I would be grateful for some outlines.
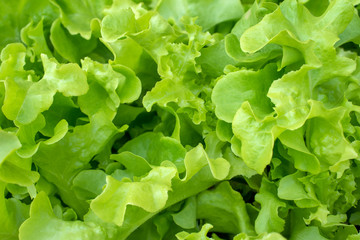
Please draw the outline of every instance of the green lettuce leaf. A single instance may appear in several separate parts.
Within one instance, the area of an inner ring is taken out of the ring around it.
[[[188,151],[183,161],[186,169],[186,175],[182,178],[179,177],[179,173],[174,164],[169,161],[163,161],[162,166],[153,166],[147,174],[140,173],[140,177],[134,177],[134,182],[128,178],[124,178],[117,180],[111,177],[107,177],[107,184],[104,191],[96,198],[91,203],[91,208],[93,212],[105,222],[113,223],[119,226],[117,234],[120,239],[125,238],[147,220],[161,211],[177,203],[206,189],[227,176],[229,172],[229,163],[224,159],[220,158],[213,160],[208,158],[203,148],[199,146]],[[195,182],[197,187],[189,189]],[[119,211],[116,213],[112,210],[114,207]],[[134,187],[137,191],[131,191]],[[148,197],[144,200],[144,194]],[[118,197],[112,198],[114,194]],[[129,166],[129,163],[124,166]]]
[[[20,30],[32,21],[36,23],[41,22],[43,18],[46,26],[49,24],[56,18],[57,14],[55,7],[51,4],[49,0],[40,0],[36,1],[22,0],[19,2],[10,2],[6,1],[0,3],[0,11],[1,21],[0,28],[1,32],[0,39],[0,52],[7,44],[11,43],[20,42],[21,38]]]
[[[53,23],[50,30],[50,39],[53,46],[57,53],[62,57],[70,62],[74,62],[78,63],[80,59],[86,56],[94,50],[97,46],[97,42],[95,38],[92,38],[88,40],[84,39],[78,35],[71,35],[61,24],[60,19],[56,19]]]
[[[141,82],[131,69],[124,66],[118,65],[101,64],[86,57],[82,62],[82,68],[86,73],[89,84],[89,90],[83,95],[78,98],[78,103],[82,112],[90,116],[95,114],[98,112],[104,112],[112,120],[115,116],[120,103],[129,103],[134,101],[139,97],[141,89]]]
[[[285,224],[285,220],[279,216],[280,209],[286,207],[286,203],[280,200],[277,196],[277,190],[276,185],[265,178],[263,178],[260,189],[258,194],[255,195],[255,200],[261,204],[261,208],[258,216],[255,222],[255,231],[259,234],[263,233],[276,232],[283,232]]]
[[[30,212],[30,218],[25,221],[20,228],[19,239],[31,239],[35,238],[40,239],[47,239],[50,237],[54,239],[62,239],[71,237],[75,237],[81,239],[87,238],[88,239],[106,239],[106,236],[101,227],[94,224],[77,221],[65,221],[61,219],[57,218],[53,211],[51,204],[48,198],[44,192],[40,192],[34,200],[31,205]],[[54,235],[54,228],[59,229]]]
[[[281,240],[286,239],[278,233],[274,233],[276,232],[272,233],[267,233],[261,234],[255,237],[253,236],[249,236],[244,233],[241,233],[239,234],[234,237],[234,240],[250,240],[254,239],[261,240]]]
[[[63,1],[53,0],[52,3],[57,6],[60,11],[61,21],[63,25],[67,28],[72,35],[79,34],[84,38],[88,40],[91,38],[92,32],[94,30],[96,30],[99,24],[99,20],[102,19],[103,15],[102,11],[112,3],[108,0],[94,1],[82,1],[84,0],[74,2],[72,1]]]
[[[9,199],[5,199],[6,183],[0,181],[0,210],[1,216],[0,222],[2,226],[0,232],[0,237],[4,239],[11,240],[18,239],[19,228],[22,223],[29,217],[29,209],[28,205],[24,204],[20,200],[13,198]]]
[[[272,108],[273,105],[270,100],[266,95],[273,81],[277,79],[280,75],[276,70],[276,66],[269,64],[265,68],[258,71],[241,70],[229,73],[219,78],[212,92],[212,100],[216,107],[215,112],[219,119],[231,123],[233,120],[236,113],[243,103],[243,102],[248,101],[253,108],[253,110],[258,117],[261,118],[274,110]]]
[[[167,192],[171,189],[171,181],[177,172],[174,168],[164,167],[159,167],[153,169],[144,177],[138,182],[129,182],[124,179],[123,181],[118,181],[110,177],[107,178],[107,183],[103,193],[94,200],[91,204],[91,208],[99,217],[105,221],[114,223],[120,226],[123,224],[126,207],[128,205],[138,206],[149,212],[153,212],[158,211],[164,207],[168,198]],[[108,205],[108,211],[104,211],[103,205]]]
[[[207,235],[209,230],[212,229],[212,225],[210,224],[204,224],[200,231],[195,233],[179,232],[181,233],[176,234],[177,239],[180,240],[191,240],[202,239],[207,240],[211,240],[214,238],[208,238]]]
[[[208,223],[214,226],[213,231],[218,232],[227,233],[231,233],[235,234],[241,232],[250,235],[254,235],[254,229],[251,223],[247,212],[245,203],[241,195],[237,192],[233,190],[228,182],[222,182],[217,186],[213,189],[205,191],[201,193],[197,196],[197,218],[201,219]]]
[[[72,188],[73,182],[72,184],[73,179],[79,172],[87,167],[92,157],[100,152],[106,144],[118,131],[114,125],[104,115],[99,113],[92,116],[89,124],[75,127],[73,132],[69,132],[59,141],[53,144],[41,144],[38,151],[32,158],[39,168],[43,176],[57,187],[60,193],[60,197],[69,205],[77,211],[81,215],[86,213],[88,205],[82,200],[75,198]],[[94,134],[98,137],[91,139],[88,138],[89,134]],[[51,158],[51,163],[47,160]]]

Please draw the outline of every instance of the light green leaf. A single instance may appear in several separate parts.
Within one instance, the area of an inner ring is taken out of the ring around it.
[[[140,156],[147,160],[151,165],[160,166],[162,162],[166,160],[170,161],[175,164],[179,172],[184,172],[184,160],[186,152],[185,148],[177,141],[172,138],[163,136],[161,133],[145,133],[132,140],[127,142],[124,146],[119,149],[120,154],[122,152],[128,151]]]
[[[254,113],[260,118],[273,111],[270,99],[266,97],[266,95],[273,80],[276,80],[280,75],[276,70],[276,65],[270,64],[263,69],[258,71],[245,70],[241,70],[234,72],[232,72],[219,78],[212,92],[212,100],[216,107],[215,112],[219,119],[223,120],[230,123],[233,121],[235,114],[244,102],[247,101],[253,106]],[[261,104],[261,108],[256,106]]]
[[[111,177],[107,177],[107,183],[103,193],[101,194],[91,202],[91,208],[99,217],[105,221],[114,223],[119,226],[123,225],[127,205],[132,205],[140,207],[149,212],[153,212],[158,211],[164,207],[168,198],[168,191],[171,190],[171,181],[176,173],[176,169],[169,167],[156,167],[151,170],[148,175],[144,177],[138,182],[130,182],[125,180],[121,181],[118,181]],[[105,210],[103,206],[107,206]]]
[[[204,166],[209,165],[212,174],[215,178],[221,180],[228,176],[230,166],[229,162],[223,158],[210,159],[201,145],[200,144],[194,148],[187,152],[184,161],[185,168],[186,170],[186,174],[182,181],[187,181],[193,177],[197,172],[201,170]]]
[[[191,233],[184,232],[180,232],[176,234],[176,238],[179,240],[213,240],[213,238],[206,237],[210,229],[212,229],[213,226],[212,225],[207,223],[208,224],[204,224],[199,232]]]
[[[284,37],[289,37],[295,40],[305,41],[304,42],[300,44],[307,44],[305,42],[309,40],[327,42],[331,45],[335,43],[337,35],[343,31],[350,22],[353,14],[351,4],[346,1],[333,1],[323,15],[316,17],[312,15],[306,7],[294,0],[289,0],[280,5],[280,7],[272,13],[265,16],[261,22],[245,31],[240,40],[242,49],[247,52],[254,52],[260,49],[270,42],[277,43],[284,40],[279,35],[280,33]],[[326,34],[322,35],[317,32],[327,32],[332,33],[332,37]],[[313,31],[314,26],[317,31]],[[270,26],[277,26],[274,28],[268,26]],[[282,45],[286,42],[282,42],[280,44]]]
[[[53,144],[59,141],[65,136],[68,131],[68,123],[66,120],[62,119],[63,120],[60,120],[54,128],[53,132],[54,132],[53,136],[52,136],[48,139],[43,142],[48,145]]]
[[[168,103],[174,102],[178,104],[180,108],[186,109],[195,124],[199,124],[200,122],[205,121],[205,117],[206,111],[204,104],[204,102],[201,98],[197,98],[189,89],[182,84],[173,82],[169,79],[164,79],[156,84],[154,88],[144,96],[143,100],[143,104],[147,111],[150,111],[152,107],[155,103],[161,106],[166,107]]]
[[[0,67],[0,79],[4,79],[5,89],[5,94],[4,103],[2,106],[2,110],[5,116],[10,120],[15,120],[18,115],[28,90],[32,84],[33,72],[27,71],[24,70],[26,50],[24,45],[17,43],[13,43],[8,45],[2,50],[1,55],[1,59],[2,63]]]
[[[120,98],[120,102],[123,103],[130,103],[138,99],[140,95],[141,91],[141,83],[140,79],[136,76],[133,70],[125,66],[119,65],[113,65],[113,70],[121,74],[125,77],[125,81],[121,81],[120,80],[119,85],[116,89],[116,91]]]
[[[255,196],[255,200],[261,204],[261,208],[258,216],[255,222],[255,231],[259,234],[269,232],[281,232],[284,230],[285,220],[279,216],[279,208],[286,208],[286,203],[280,200],[277,196],[277,192],[276,185],[265,178],[263,178],[261,184],[260,191]]]
[[[326,109],[320,102],[311,102],[313,107],[310,120],[308,120],[308,143],[309,147],[316,157],[326,166],[330,166],[330,171],[337,172],[340,177],[346,168],[349,159],[357,158],[358,154],[348,141],[345,138],[343,133],[344,131],[340,121],[343,119],[346,109],[342,107],[334,108],[330,110]]]
[[[241,108],[237,111],[234,118],[232,127],[234,134],[237,139],[241,141],[241,156],[246,164],[251,168],[255,170],[259,173],[262,173],[265,167],[270,163],[272,156],[272,151],[277,132],[275,125],[274,116],[269,115],[263,119],[259,119],[255,114],[253,110],[251,105],[247,101],[242,104]]]
[[[23,223],[20,228],[19,239],[23,240],[32,239],[39,239],[39,240],[52,238],[58,240],[69,238],[86,239],[106,239],[106,236],[101,227],[100,227],[93,223],[86,223],[78,221],[65,221],[60,219],[56,217],[51,206],[51,204],[48,198],[44,192],[40,192],[34,200],[31,205],[30,212],[30,218]],[[54,229],[59,229],[55,231]]]
[[[114,61],[110,60],[110,63],[123,65],[135,70],[139,68],[140,67],[142,67],[140,62],[143,58],[144,55],[147,55],[143,48],[136,43],[133,39],[129,38],[124,38],[126,39],[120,39],[114,42],[106,42],[102,40],[101,40],[104,44],[112,53],[114,57]],[[147,66],[147,71],[149,68],[149,66]]]
[[[157,6],[157,10],[163,17],[168,18],[174,18],[177,22],[184,15],[198,18],[196,23],[201,26],[206,30],[220,23],[232,20],[235,20],[240,18],[244,12],[243,8],[240,2],[234,0],[230,0],[225,2],[220,0],[213,1],[203,0],[187,0],[183,1],[175,0],[164,0],[159,2]]]
[[[317,199],[315,198],[310,194],[308,194],[305,188],[301,181],[298,180],[298,178],[304,177],[304,174],[299,171],[293,174],[289,175],[288,175],[281,179],[279,183],[278,193],[278,197],[282,199],[289,200],[294,200],[298,207],[305,207],[307,208],[314,207],[318,206],[319,203]]]
[[[82,111],[88,115],[92,115],[100,111],[104,111],[111,119],[115,118],[116,110],[119,107],[120,103],[129,103],[134,101],[139,97],[141,90],[141,83],[132,70],[120,65],[101,64],[86,57],[82,62],[82,68],[86,73],[90,85],[89,90],[85,95],[79,97],[79,104]]]
[[[101,34],[105,42],[113,42],[117,40],[127,34],[130,34],[136,32],[136,23],[135,16],[131,8],[124,8],[127,6],[121,6],[121,8],[115,4],[113,4],[112,8],[108,9],[106,12],[107,15],[104,17],[101,23]]]
[[[87,92],[88,88],[85,75],[78,65],[71,63],[62,65],[57,63],[54,59],[48,59],[46,55],[42,55],[42,59],[44,67],[45,74],[42,80],[46,80],[50,84],[56,87],[57,90],[62,93],[66,96],[79,96],[84,94]]]
[[[49,59],[46,55],[42,54],[41,57],[43,62],[45,73],[41,80],[32,84],[28,89],[16,119],[22,124],[27,124],[35,120],[38,114],[50,108],[54,96],[57,91],[61,92],[65,96],[77,96],[85,94],[88,90],[88,86],[85,73],[80,68],[77,64],[72,63],[66,64],[59,64],[53,59]]]
[[[280,134],[279,138],[282,143],[289,148],[288,153],[293,159],[295,168],[303,171],[307,171],[315,174],[320,172],[320,162],[318,158],[314,154],[310,152],[304,141],[304,131],[303,127],[293,131],[288,130]]]
[[[0,222],[1,226],[0,231],[0,238],[8,240],[17,240],[18,236],[19,228],[23,221],[29,217],[29,209],[28,205],[24,204],[19,200],[14,198],[6,199],[5,196],[6,184],[0,181],[0,217],[1,215]]]
[[[52,54],[47,45],[45,37],[43,24],[44,20],[42,18],[36,26],[34,23],[35,22],[31,22],[23,28],[21,30],[21,39],[27,46],[32,48],[34,53],[36,56],[40,56],[42,53],[47,55],[48,56],[52,56]]]
[[[176,172],[171,181],[171,187],[172,191],[167,191],[168,199],[165,206],[154,212],[149,212],[141,208],[130,205],[126,206],[126,212],[123,225],[113,232],[115,239],[125,239],[136,229],[146,221],[163,209],[173,205],[199,193],[200,192],[206,190],[220,180],[214,178],[214,176],[218,176],[222,174],[226,176],[229,172],[225,168],[221,167],[222,165],[208,167],[207,165],[202,164],[202,162],[206,161],[206,153],[200,145],[196,148],[190,150],[185,158],[185,164],[188,175],[181,180]],[[124,179],[120,181],[107,177],[113,179],[110,181],[115,181],[116,185],[129,185],[135,183],[135,185],[143,185],[142,180],[144,177],[132,182],[128,179]],[[167,161],[163,161],[164,166],[160,167],[160,168],[165,170],[170,169],[176,170],[173,164]],[[108,221],[103,222],[99,217],[96,221],[103,225],[105,225],[112,229],[117,225]],[[97,206],[101,212],[106,211],[101,208],[105,207],[102,203]],[[155,194],[149,198],[154,199],[161,196]],[[162,186],[161,182],[157,182],[154,186]],[[159,169],[159,167],[154,167],[154,169]],[[141,197],[138,201],[143,201]],[[126,164],[129,166],[130,162]]]
[[[310,107],[308,101],[310,98],[311,90],[309,91],[310,86],[309,79],[308,71],[313,68],[306,65],[303,65],[300,70],[291,72],[285,75],[279,80],[273,82],[271,86],[267,95],[275,105],[275,110],[278,115],[276,121],[278,126],[292,130],[296,129],[302,126],[305,122],[310,112]]]
[[[19,156],[15,153],[13,153],[7,157],[0,167],[0,180],[7,183],[17,184],[21,186],[27,187],[31,187],[34,183],[38,181],[40,174],[35,171],[31,171],[31,165],[32,163],[31,158],[23,158]]]
[[[7,157],[22,146],[18,138],[15,134],[9,132],[3,131],[5,130],[0,130],[0,146],[1,144],[0,151],[0,166]]]
[[[79,60],[85,56],[86,56],[96,48],[97,42],[95,38],[92,38],[88,40],[83,39],[80,35],[71,35],[61,24],[60,19],[56,19],[53,23],[50,30],[50,38],[51,42],[58,54],[68,61],[77,63],[81,61]]]
[[[107,0],[100,0],[102,1],[94,0],[87,1],[89,0],[72,1],[68,0],[65,1],[55,0],[50,1],[59,8],[61,14],[60,15],[62,24],[67,28],[72,35],[79,34],[84,38],[89,40],[91,37],[92,31],[95,27],[97,21],[103,17],[103,10],[107,7],[111,5],[111,1]]]
[[[272,233],[267,233],[261,234],[257,236],[249,236],[244,233],[241,233],[235,236],[233,240],[285,240],[285,239],[281,234],[274,232]]]
[[[158,63],[160,56],[167,55],[166,44],[173,41],[175,37],[174,34],[175,34],[174,30],[171,26],[159,13],[150,11],[144,14],[139,18],[137,20],[138,32],[134,33],[129,36],[149,53],[152,58]]]

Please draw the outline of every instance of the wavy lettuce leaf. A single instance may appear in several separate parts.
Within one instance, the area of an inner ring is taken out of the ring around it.
[[[144,173],[136,174],[140,177],[135,177],[133,182],[127,177],[117,180],[109,176],[105,190],[96,198],[90,204],[92,211],[104,221],[113,223],[121,227],[118,230],[119,237],[124,238],[137,228],[148,219],[164,209],[168,208],[176,203],[196,194],[204,190],[216,182],[225,178],[229,172],[229,165],[227,161],[221,158],[213,160],[208,158],[201,145],[188,151],[184,159],[183,159],[186,171],[186,175],[182,178],[179,177],[179,173],[174,164],[168,161],[163,161],[162,166],[152,166],[144,176]],[[188,189],[196,182],[196,188]],[[115,213],[113,209],[114,207],[119,210]],[[144,201],[143,195],[146,195],[146,201]],[[172,151],[168,147],[166,151]],[[151,149],[146,151],[150,154]],[[113,198],[110,196],[118,196]],[[129,166],[129,163],[124,166]]]
[[[196,17],[198,18],[196,23],[201,26],[206,30],[220,23],[240,18],[244,12],[243,7],[238,1],[230,0],[232,1],[223,2],[218,0],[210,2],[202,0],[198,1],[192,0],[181,1],[177,0],[165,1],[163,0],[158,3],[156,8],[159,13],[166,18],[172,18],[177,21],[179,21],[181,17],[185,16]]]
[[[106,239],[105,234],[102,229],[94,224],[77,221],[65,221],[61,219],[57,218],[53,211],[51,204],[48,198],[44,192],[40,192],[34,200],[31,205],[30,210],[30,218],[25,221],[20,228],[19,239],[31,239],[35,238],[40,239],[47,239],[50,237],[54,239],[62,239],[71,237],[75,237],[80,239],[84,238],[91,239]],[[59,229],[54,236],[54,228]]]
[[[84,0],[74,2],[72,1],[63,1],[53,0],[52,3],[57,6],[60,11],[60,19],[63,24],[69,31],[72,35],[79,34],[85,39],[90,39],[93,30],[96,30],[97,26],[95,25],[99,25],[98,21],[103,17],[102,11],[107,7],[111,5],[111,1],[107,0],[96,1],[94,0],[86,1],[88,0],[82,1]]]

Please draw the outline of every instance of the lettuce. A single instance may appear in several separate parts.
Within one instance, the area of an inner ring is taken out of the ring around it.
[[[360,199],[360,59],[359,54],[360,32],[359,1],[355,0],[108,0],[35,0],[23,0],[15,2],[0,0],[0,239],[19,240],[48,239],[97,239],[112,240],[131,239],[218,240],[225,239],[244,240],[359,239],[360,212],[357,205]]]

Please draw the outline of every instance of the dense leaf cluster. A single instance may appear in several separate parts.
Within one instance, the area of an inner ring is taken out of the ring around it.
[[[145,0],[26,0],[12,1],[0,0],[0,239],[41,240],[50,239],[119,240],[123,239],[234,240],[330,239],[347,240],[360,239],[357,228],[360,223],[360,212],[358,208],[360,176],[360,33],[359,0]]]

